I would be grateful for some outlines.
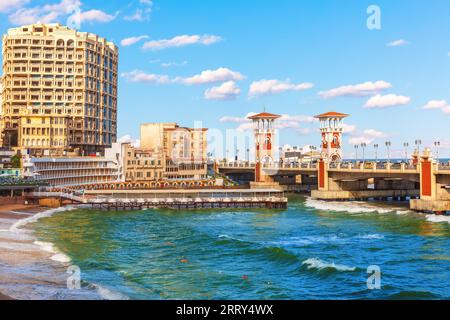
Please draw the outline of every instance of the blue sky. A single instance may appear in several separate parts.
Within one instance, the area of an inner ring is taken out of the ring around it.
[[[362,142],[383,144],[387,140],[392,141],[393,149],[400,157],[403,143],[408,141],[412,146],[416,138],[422,139],[425,146],[431,146],[436,139],[443,145],[441,155],[450,156],[450,134],[447,129],[450,111],[450,2],[446,0],[423,1],[413,0],[363,1],[311,0],[307,1],[227,0],[156,0],[112,1],[66,0],[43,1],[33,0],[0,0],[0,32],[5,33],[8,28],[22,23],[34,21],[66,23],[72,5],[81,19],[80,30],[96,33],[116,43],[120,47],[119,82],[119,137],[129,135],[138,138],[139,124],[145,122],[176,121],[183,125],[193,126],[195,121],[202,121],[204,127],[220,129],[238,128],[241,133],[248,125],[243,118],[251,112],[268,111],[284,115],[280,123],[280,143],[293,145],[320,144],[318,125],[309,117],[330,110],[348,113],[344,152],[349,158],[353,153],[353,144]],[[381,30],[368,30],[366,23],[368,18],[367,9],[373,3],[381,9]],[[374,152],[369,147],[368,156]]]

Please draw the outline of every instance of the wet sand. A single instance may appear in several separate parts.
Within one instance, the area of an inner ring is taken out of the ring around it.
[[[47,208],[40,207],[36,205],[9,204],[11,205],[0,205],[0,263],[3,265],[15,265],[30,262],[40,258],[39,255],[34,255],[29,252],[20,251],[9,248],[8,244],[32,244],[31,238],[27,240],[15,239],[9,236],[8,233],[9,228],[16,222],[30,216],[34,213],[45,211]],[[0,276],[0,283],[2,286],[10,284],[9,275],[5,276]],[[11,297],[0,292],[0,300],[11,300]]]
[[[35,205],[16,205],[0,205],[0,300],[17,299],[31,300],[54,299],[94,299],[98,297],[81,290],[75,290],[78,292],[69,292],[67,288],[67,268],[70,264],[52,259],[56,253],[50,243],[46,247],[37,242],[33,234],[32,223],[24,225],[21,220],[34,217],[38,214],[50,209]]]

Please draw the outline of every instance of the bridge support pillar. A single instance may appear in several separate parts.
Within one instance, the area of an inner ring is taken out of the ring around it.
[[[420,166],[420,196],[422,200],[437,200],[437,193],[436,174],[435,176],[436,168],[436,162],[432,158],[429,149],[426,149],[421,157]]]
[[[412,199],[410,202],[410,209],[418,211],[433,212],[439,214],[445,212],[450,211],[450,200],[442,199],[438,196],[438,189],[437,176],[438,166],[436,162],[432,159],[430,150],[427,147],[420,159],[419,167],[420,171],[420,199]]]
[[[325,159],[320,159],[318,163],[318,190],[321,191],[328,191],[329,189],[328,169],[328,161],[324,160]]]

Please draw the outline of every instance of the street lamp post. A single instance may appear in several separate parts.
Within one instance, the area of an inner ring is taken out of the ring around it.
[[[408,162],[408,151],[409,143],[407,142],[406,141],[403,145],[405,149],[405,162]]]
[[[436,158],[438,164],[439,162],[439,150],[441,143],[440,145],[440,141],[436,141],[435,140],[434,145],[436,148]]]
[[[358,160],[358,145],[354,145],[355,151],[355,162],[359,161]]]
[[[249,164],[250,160],[250,149],[248,148],[246,149],[247,153],[247,161]]]
[[[281,167],[283,160],[282,153],[283,149],[282,147],[279,147],[279,164]]]
[[[365,149],[367,146],[367,144],[365,143],[361,143],[362,153],[363,163],[365,163]]]
[[[310,168],[312,165],[313,151],[317,149],[315,146],[310,146]]]
[[[388,161],[390,164],[390,151],[391,143],[390,141],[386,141],[385,144],[387,149]]]
[[[237,162],[238,161],[238,157],[239,149],[236,148],[235,151],[235,161]]]
[[[375,154],[375,163],[377,163],[378,159],[378,149],[379,145],[378,144],[374,144]]]
[[[422,140],[420,139],[416,139],[415,142],[416,147],[418,151],[419,156],[420,154],[420,145],[422,144]]]

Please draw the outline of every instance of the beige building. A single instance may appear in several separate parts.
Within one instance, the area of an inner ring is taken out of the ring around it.
[[[155,180],[162,180],[164,177],[164,158],[162,153],[151,150],[146,150],[133,147],[130,143],[124,145],[124,159],[123,164],[125,181],[130,182],[137,182]]]
[[[58,24],[35,24],[11,29],[3,36],[3,75],[2,79],[3,91],[0,113],[1,145],[27,151],[34,155],[59,155],[66,151],[79,149],[81,154],[90,154],[102,151],[116,141],[117,121],[117,86],[118,48],[112,43],[91,33],[79,32]]]
[[[207,129],[203,128],[193,128],[181,127],[175,123],[148,123],[141,125],[141,149],[148,150],[161,151],[164,156],[165,167],[164,176],[167,179],[203,179],[207,177]]]

